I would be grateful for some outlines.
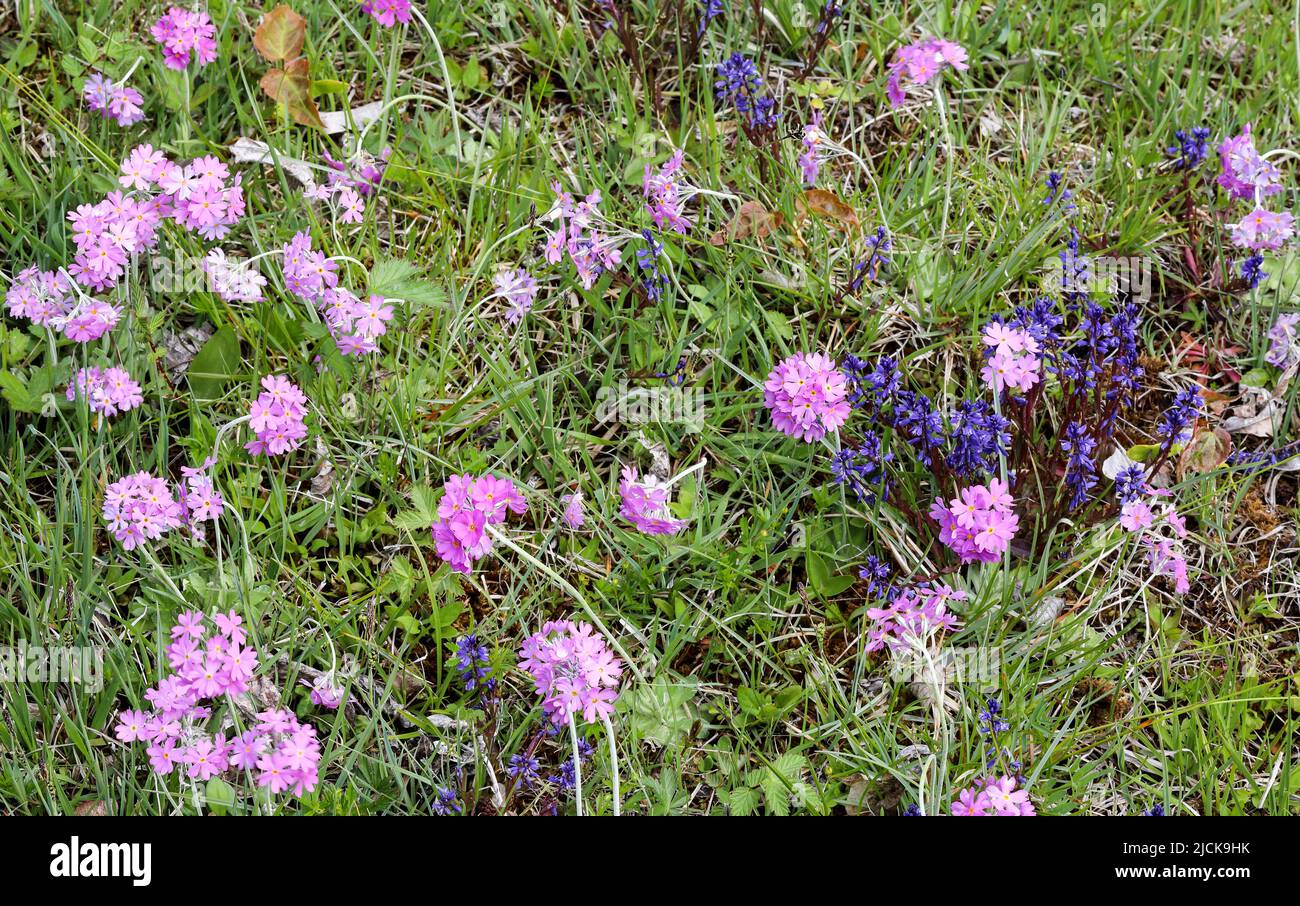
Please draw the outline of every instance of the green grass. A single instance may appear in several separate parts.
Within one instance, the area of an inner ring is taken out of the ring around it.
[[[302,229],[343,262],[346,283],[405,300],[378,357],[343,361],[314,313],[285,291],[273,255],[261,260],[268,298],[257,305],[153,289],[146,258],[132,271],[124,323],[88,350],[7,317],[0,329],[0,370],[12,376],[0,407],[0,644],[92,645],[106,656],[102,691],[61,684],[0,683],[0,811],[63,814],[101,802],[111,814],[210,811],[202,786],[151,774],[142,749],[112,739],[114,720],[163,675],[166,631],[183,608],[240,610],[270,670],[270,687],[317,728],[324,750],[320,790],[300,800],[239,795],[234,812],[429,814],[441,786],[474,791],[465,809],[488,810],[489,773],[525,744],[541,715],[513,652],[546,618],[598,618],[630,659],[617,716],[624,813],[898,813],[912,802],[937,815],[985,766],[978,712],[996,694],[1012,727],[1005,737],[1041,814],[1134,814],[1157,803],[1178,814],[1294,813],[1298,810],[1296,482],[1289,474],[1217,471],[1180,484],[1177,502],[1193,527],[1194,590],[1182,599],[1144,577],[1139,553],[1109,521],[1087,520],[1039,541],[1039,558],[962,570],[971,599],[948,646],[999,648],[998,680],[946,687],[947,707],[891,679],[883,657],[866,653],[865,583],[853,582],[873,534],[899,568],[927,574],[943,561],[893,508],[863,509],[831,486],[825,453],[772,431],[759,386],[774,362],[800,349],[903,358],[911,386],[957,397],[978,392],[969,354],[979,325],[1035,289],[1063,234],[1040,200],[1048,170],[1065,174],[1089,250],[1157,259],[1157,293],[1143,311],[1145,352],[1165,362],[1128,432],[1149,439],[1155,414],[1192,372],[1175,354],[1183,331],[1218,348],[1241,346],[1230,365],[1242,373],[1260,365],[1275,312],[1296,308],[1297,269],[1285,258],[1257,295],[1197,294],[1181,252],[1187,238],[1179,178],[1160,166],[1174,129],[1205,122],[1218,140],[1252,121],[1261,148],[1294,148],[1300,129],[1300,27],[1287,4],[1082,3],[851,4],[810,81],[798,82],[802,41],[816,4],[767,2],[762,57],[795,128],[816,94],[838,145],[819,182],[893,237],[893,266],[860,294],[836,300],[862,240],[821,219],[798,219],[797,136],[765,168],[712,96],[712,65],[735,49],[757,55],[750,5],[738,2],[706,35],[700,62],[684,69],[671,41],[657,39],[659,104],[630,73],[613,34],[594,42],[557,3],[433,3],[423,10],[439,42],[420,24],[386,32],[344,0],[300,0],[313,79],[345,82],[351,94],[318,97],[323,111],[380,100],[387,111],[366,133],[367,150],[395,149],[388,181],[360,226],[334,224],[281,167],[242,165],[250,212],[222,247],[262,256]],[[268,66],[252,49],[255,4],[211,2],[222,55],[185,89],[146,34],[160,3],[29,4],[0,36],[0,272],[71,260],[65,213],[114,189],[117,161],[143,140],[180,159],[217,154],[242,135],[314,164],[338,142],[284,120],[257,86]],[[244,413],[261,375],[287,372],[310,397],[312,436],[292,457],[251,460],[227,437],[216,475],[229,511],[204,544],[173,533],[146,553],[122,551],[99,517],[105,484],[141,468],[166,476],[210,453],[219,427]],[[625,233],[642,228],[641,168],[685,147],[695,229],[665,238],[672,287],[654,304],[606,276],[590,292],[539,257],[551,181],[603,194],[602,211]],[[425,503],[449,474],[490,470],[525,483],[530,507],[471,579],[453,575],[433,554]],[[670,540],[640,536],[618,517],[618,464],[651,465],[650,447],[666,452],[674,472],[707,462],[676,494],[689,528]],[[703,425],[599,421],[599,400],[683,358],[705,410]],[[971,72],[943,78],[940,99],[889,111],[881,72],[896,46],[929,33],[969,49]],[[145,405],[102,426],[62,398],[67,375],[89,358],[121,361],[145,387]],[[232,331],[239,362],[204,395],[162,362],[174,334],[190,326]],[[77,93],[89,62],[118,77],[142,56],[131,82],[147,96],[147,122],[125,130],[86,111]],[[502,711],[484,725],[458,685],[453,639],[472,629],[492,647]],[[522,329],[509,329],[487,297],[498,265],[542,275],[543,291]],[[713,246],[707,240],[749,198],[785,215],[786,226],[765,241]],[[310,706],[300,675],[340,664],[353,705],[334,713]],[[611,812],[610,759],[601,745],[584,770],[586,811]],[[589,498],[589,525],[575,534],[559,526],[559,496],[579,487]],[[172,228],[161,248],[196,256],[210,245]],[[1206,385],[1233,398],[1239,389],[1213,364]],[[551,769],[568,753],[563,735],[541,749]],[[632,3],[633,19],[649,24],[662,10]],[[1062,600],[1056,620],[1034,621],[1035,609]],[[1295,161],[1281,160],[1290,199]],[[549,809],[545,794],[518,808]]]

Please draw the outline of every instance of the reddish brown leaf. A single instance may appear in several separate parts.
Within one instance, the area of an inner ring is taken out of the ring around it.
[[[293,120],[299,124],[324,129],[319,113],[311,94],[311,83],[308,60],[299,58],[287,63],[284,69],[272,69],[263,76],[260,83],[266,94],[285,107]]]
[[[253,41],[256,49],[263,58],[271,62],[277,62],[293,60],[301,56],[306,34],[306,20],[286,4],[281,4],[264,16],[254,34]]]
[[[859,225],[860,221],[852,207],[828,190],[813,188],[805,191],[798,203],[802,213],[810,212],[834,220],[846,229],[856,229]]]
[[[1226,431],[1220,428],[1199,428],[1183,450],[1179,457],[1177,472],[1180,480],[1190,474],[1206,474],[1220,467],[1227,459],[1233,448],[1232,439]]]
[[[782,225],[785,217],[779,212],[768,212],[760,202],[750,200],[742,203],[736,214],[724,228],[714,233],[709,240],[712,245],[720,247],[735,241],[751,238],[761,241]]]

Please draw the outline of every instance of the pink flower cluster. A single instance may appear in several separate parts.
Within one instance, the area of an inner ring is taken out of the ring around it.
[[[651,478],[639,480],[637,470],[633,467],[624,467],[619,487],[621,499],[620,514],[635,526],[638,531],[652,535],[672,535],[685,526],[687,522],[672,517],[668,509],[669,491],[667,487],[660,486]]]
[[[164,62],[169,69],[184,70],[189,66],[192,52],[200,67],[215,62],[217,55],[216,29],[208,14],[201,11],[192,11],[179,7],[172,7],[151,28],[152,37],[163,46]]]
[[[232,611],[214,618],[218,631],[209,636],[203,613],[192,611],[181,614],[171,632],[172,640],[166,650],[171,673],[144,695],[152,706],[152,711],[128,710],[120,714],[114,735],[123,742],[146,742],[151,768],[162,777],[182,768],[190,779],[205,781],[236,768],[255,773],[256,785],[276,794],[287,790],[299,796],[316,788],[321,751],[314,727],[300,723],[290,711],[272,710],[261,712],[253,729],[228,740],[223,732],[210,733],[207,723],[213,712],[203,701],[245,693],[258,665],[259,653],[247,645],[241,617]]]
[[[183,504],[177,502],[167,482],[143,471],[122,478],[107,487],[101,512],[109,529],[128,552],[148,540],[155,540],[167,532],[195,521],[218,518],[224,507],[220,496],[206,479],[195,489],[182,489]]]
[[[6,292],[6,304],[11,316],[29,319],[38,326],[52,326],[58,319],[67,314],[72,287],[70,278],[65,270],[41,271],[33,265],[20,272]]]
[[[490,298],[501,298],[509,305],[504,317],[509,324],[516,324],[531,310],[539,290],[537,280],[522,268],[502,270],[494,278],[495,291]]]
[[[1123,504],[1119,521],[1122,528],[1131,533],[1138,533],[1147,557],[1147,563],[1152,576],[1164,576],[1172,579],[1176,594],[1186,594],[1190,589],[1188,565],[1179,542],[1188,535],[1185,520],[1172,505],[1165,504],[1158,515],[1144,499],[1138,498]],[[1166,489],[1148,491],[1154,496],[1167,496],[1171,493]],[[1161,528],[1168,528],[1172,537],[1161,534]]]
[[[907,85],[921,86],[929,82],[948,66],[958,71],[968,70],[967,51],[958,44],[940,39],[926,39],[898,49],[888,66],[889,73],[887,87],[887,95],[892,107],[898,107],[905,101]]]
[[[815,185],[821,166],[821,157],[820,148],[823,138],[823,133],[821,129],[822,113],[818,110],[813,116],[810,122],[804,126],[802,141],[802,151],[797,160],[805,185],[810,186]]]
[[[1268,334],[1270,347],[1264,358],[1267,363],[1281,369],[1285,369],[1300,360],[1300,313],[1284,313],[1278,315]]]
[[[847,382],[833,359],[818,353],[808,354],[796,353],[782,361],[769,374],[765,383],[765,406],[771,411],[774,425],[781,432],[808,442],[819,441],[829,432],[836,431],[846,420],[851,410],[847,398]]]
[[[1008,387],[1026,393],[1040,381],[1039,344],[1027,331],[992,322],[985,329],[982,336],[983,344],[990,347],[990,354],[981,372],[981,379],[998,394]]]
[[[1258,153],[1255,146],[1250,124],[1246,124],[1239,135],[1226,139],[1218,148],[1221,164],[1221,170],[1217,182],[1235,199],[1258,201],[1261,197],[1267,197],[1282,191],[1279,170]]]
[[[410,0],[365,0],[361,6],[362,11],[368,14],[384,27],[391,28],[399,21],[405,24],[411,23],[411,5]]]
[[[876,623],[869,631],[866,650],[871,653],[887,647],[892,651],[907,651],[926,644],[929,639],[940,630],[952,631],[957,628],[957,618],[946,609],[950,602],[967,600],[965,591],[956,590],[945,584],[923,583],[901,591],[886,608],[869,608],[866,615]]]
[[[649,164],[645,165],[643,177],[643,194],[646,201],[646,208],[658,228],[670,230],[685,235],[691,227],[691,221],[683,215],[683,208],[690,195],[683,197],[684,186],[677,176],[684,163],[684,151],[678,150],[656,171]]]
[[[267,375],[260,380],[263,390],[250,406],[248,415],[251,429],[256,437],[244,446],[251,455],[277,456],[297,449],[307,434],[305,421],[307,399],[299,387],[282,375]]]
[[[90,411],[108,417],[136,408],[142,403],[142,394],[140,386],[125,369],[117,367],[100,368],[92,367],[79,369],[73,381],[66,390],[66,398],[72,402],[79,395],[86,400]]]
[[[1230,230],[1230,238],[1234,245],[1256,251],[1265,250],[1276,250],[1295,235],[1295,218],[1288,212],[1275,213],[1261,207],[1258,207],[1236,223],[1228,225]]]
[[[344,695],[344,689],[338,684],[334,671],[320,673],[312,682],[304,679],[299,682],[310,688],[310,699],[313,704],[332,710],[337,710],[342,703]]]
[[[67,337],[77,342],[96,341],[120,321],[121,311],[110,303],[86,298],[78,303],[75,288],[66,270],[41,271],[31,266],[18,274],[6,293],[6,303],[11,316],[29,318],[34,324],[62,331]]]
[[[486,555],[492,549],[493,541],[487,526],[504,522],[508,513],[522,514],[526,509],[526,501],[510,479],[497,478],[490,474],[477,478],[468,474],[454,475],[444,483],[444,493],[438,505],[438,519],[431,528],[437,555],[455,570],[468,576],[472,563]]]
[[[320,251],[313,250],[310,234],[299,232],[283,249],[283,268],[286,287],[302,300],[318,307],[339,351],[346,356],[357,356],[379,351],[378,338],[384,335],[394,314],[393,306],[381,296],[371,295],[365,303],[349,290],[338,285],[337,265]]]
[[[1235,246],[1255,251],[1276,250],[1295,235],[1295,218],[1288,212],[1272,212],[1263,207],[1261,200],[1282,191],[1281,175],[1278,169],[1257,151],[1248,123],[1239,135],[1226,139],[1218,148],[1222,168],[1217,180],[1231,198],[1251,201],[1256,207],[1239,221],[1229,225],[1230,239]]]
[[[537,693],[542,697],[543,709],[555,725],[563,725],[580,717],[590,723],[605,719],[613,712],[622,665],[608,648],[604,639],[590,624],[560,620],[546,623],[541,630],[528,638],[519,650],[519,666],[532,675]]]
[[[230,258],[222,248],[213,248],[205,257],[202,264],[209,290],[228,302],[256,302],[262,299],[262,289],[268,282],[252,263],[236,258]]]
[[[599,229],[602,217],[598,209],[601,198],[600,191],[591,192],[582,202],[575,202],[571,194],[563,189],[558,181],[550,186],[557,199],[549,216],[559,222],[548,236],[545,246],[545,258],[549,264],[559,263],[566,251],[574,265],[583,288],[590,290],[601,274],[618,266],[621,260],[621,251],[613,244],[613,240],[601,233]]]
[[[143,96],[136,90],[123,83],[115,83],[99,72],[90,75],[83,84],[83,95],[90,109],[101,114],[103,118],[114,118],[119,126],[125,127],[141,121],[143,117]]]
[[[173,162],[146,143],[135,148],[121,166],[119,182],[125,189],[145,192],[157,189],[161,193],[155,200],[160,212],[187,229],[196,232],[208,240],[222,239],[244,214],[246,208],[242,186],[242,173],[231,179],[229,168],[217,158],[210,155],[197,158],[184,165]]]
[[[1027,791],[1018,789],[1017,779],[1005,775],[996,779],[989,777],[958,793],[958,800],[951,804],[952,816],[1037,816]]]
[[[385,147],[377,159],[365,151],[359,151],[346,162],[334,159],[328,152],[324,152],[324,159],[330,171],[328,175],[328,186],[349,187],[364,198],[379,187],[384,177],[392,153],[391,148]]]
[[[1015,503],[1006,483],[994,478],[986,485],[976,485],[961,489],[958,496],[945,505],[942,498],[935,499],[928,514],[940,525],[940,540],[960,557],[962,563],[978,562],[996,562],[1007,549],[1018,528],[1018,517],[1013,513]]]
[[[183,482],[178,489],[178,498],[188,515],[187,523],[195,534],[199,535],[199,529],[194,523],[205,521],[216,521],[224,511],[224,501],[207,472],[216,462],[216,458],[208,457],[198,468],[182,467]]]

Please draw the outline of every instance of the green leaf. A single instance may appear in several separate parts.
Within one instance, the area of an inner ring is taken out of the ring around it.
[[[40,412],[42,407],[40,397],[30,392],[27,385],[17,376],[8,370],[0,372],[0,394],[9,404],[12,409],[19,412],[34,413]]]
[[[219,778],[215,777],[207,781],[205,788],[205,798],[210,811],[216,815],[224,815],[235,808],[236,802],[235,790],[227,783]]]
[[[213,400],[219,398],[225,384],[239,373],[241,355],[239,339],[232,328],[227,326],[220,329],[209,339],[195,356],[186,372],[191,390],[196,400]]]
[[[728,808],[731,815],[740,817],[751,816],[756,812],[760,799],[760,793],[758,789],[751,787],[740,787],[727,791],[719,791],[719,797]]]
[[[418,267],[402,259],[386,258],[377,261],[370,273],[369,282],[370,293],[399,301],[404,301],[413,307],[442,306],[446,304],[445,293],[422,278]]]

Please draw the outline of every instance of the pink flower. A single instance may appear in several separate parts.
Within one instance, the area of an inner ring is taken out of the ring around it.
[[[179,756],[175,749],[176,743],[171,739],[162,739],[147,747],[146,753],[149,757],[151,767],[157,774],[164,776],[169,775],[180,761]]]
[[[1003,776],[988,783],[985,790],[989,802],[1000,816],[1021,816],[1023,806],[1028,803],[1029,792],[1022,790],[1018,790],[1016,780],[1010,777]]]
[[[829,432],[836,431],[847,419],[851,408],[847,400],[847,382],[833,360],[823,355],[796,353],[781,362],[770,372],[764,385],[765,405],[772,413],[773,423],[779,431],[807,442],[819,441]]]
[[[564,495],[560,500],[564,505],[562,519],[569,528],[576,529],[581,528],[585,523],[585,515],[583,505],[583,496],[581,492]]]
[[[155,40],[163,46],[164,62],[167,67],[178,70],[185,70],[190,62],[192,53],[201,67],[216,60],[217,50],[215,27],[206,12],[190,11],[180,7],[173,7],[151,27],[151,33]]]
[[[992,807],[987,794],[976,786],[960,791],[957,800],[951,804],[951,811],[953,816],[987,816],[990,808]]]
[[[1289,212],[1275,213],[1258,207],[1237,223],[1229,225],[1231,241],[1239,247],[1255,250],[1276,250],[1295,235],[1294,218]]]
[[[1135,500],[1123,505],[1120,520],[1121,526],[1130,532],[1138,531],[1153,524],[1155,520],[1154,514],[1149,506],[1141,500]]]
[[[138,740],[144,741],[150,738],[147,731],[148,716],[145,712],[136,710],[128,710],[119,715],[119,720],[115,730],[116,737],[123,742],[130,742]]]
[[[540,631],[526,639],[519,651],[519,667],[532,675],[537,693],[542,701],[544,711],[556,726],[581,718],[591,722],[605,719],[613,710],[622,665],[607,648],[605,640],[588,624],[563,621],[545,623]]]
[[[888,66],[889,72],[887,87],[887,95],[892,107],[896,107],[902,104],[906,97],[907,84],[922,85],[933,79],[947,66],[959,71],[968,70],[967,53],[959,44],[939,39],[926,39],[898,49]]]
[[[1256,149],[1250,133],[1250,124],[1246,124],[1239,135],[1226,139],[1218,148],[1222,168],[1217,180],[1233,199],[1254,200],[1281,192],[1281,177],[1277,168],[1262,157]]]
[[[633,467],[625,467],[622,471],[622,479],[619,486],[621,501],[620,514],[635,526],[637,530],[645,534],[658,535],[675,534],[686,525],[686,521],[673,518],[667,508],[669,495],[668,488],[659,486],[651,479],[638,480],[638,471]]]
[[[683,213],[685,203],[697,190],[684,184],[679,176],[684,160],[684,151],[678,150],[656,171],[647,163],[643,172],[643,195],[646,200],[646,209],[659,229],[686,234],[692,225],[690,220]]]
[[[245,444],[245,448],[253,455],[277,456],[297,449],[307,434],[305,422],[306,398],[299,388],[282,375],[268,375],[261,380],[263,391],[250,406],[249,417],[255,439]]]
[[[362,11],[368,14],[385,28],[393,28],[398,21],[406,24],[411,22],[411,5],[410,0],[365,0],[361,6]]]
[[[526,501],[511,480],[488,474],[479,478],[468,475],[454,475],[444,483],[444,493],[438,508],[438,518],[432,528],[435,552],[456,571],[468,575],[474,562],[486,555],[492,548],[494,542],[487,526],[504,522],[508,513],[522,514],[526,509]]]
[[[516,324],[531,310],[538,293],[538,283],[524,268],[513,270],[507,270],[499,272],[494,279],[496,290],[489,298],[500,298],[506,301],[509,306],[505,315],[507,323]]]
[[[946,505],[941,498],[934,501],[929,514],[940,526],[940,541],[957,553],[963,563],[976,561],[994,562],[1001,558],[1018,529],[1018,518],[1014,513],[1014,500],[1008,492],[1006,484],[993,479],[987,487],[978,485],[960,490],[959,496]]]

